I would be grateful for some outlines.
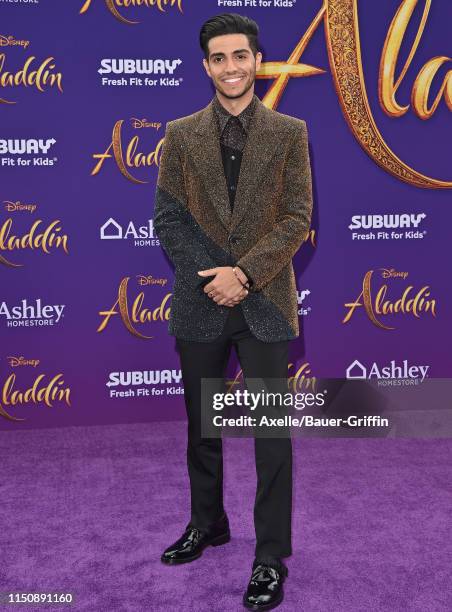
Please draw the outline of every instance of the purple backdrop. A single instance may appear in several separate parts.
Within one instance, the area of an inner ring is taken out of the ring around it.
[[[0,170],[1,174],[0,429],[13,429],[174,419],[184,416],[180,366],[173,339],[167,332],[173,270],[152,230],[153,198],[165,122],[205,107],[215,93],[203,67],[197,34],[204,19],[224,11],[237,11],[256,19],[260,26],[264,62],[280,62],[275,70],[290,71],[285,83],[265,65],[255,85],[258,96],[278,111],[305,119],[309,132],[315,206],[310,239],[295,257],[302,335],[291,343],[290,376],[347,376],[364,366],[366,376],[391,366],[428,366],[428,377],[450,377],[451,287],[449,274],[452,170],[450,162],[452,87],[450,58],[451,1],[419,2],[409,20],[395,67],[395,81],[401,73],[426,10],[425,29],[393,100],[406,110],[393,114],[379,97],[379,66],[384,44],[397,11],[417,3],[407,1],[299,0],[225,3],[208,0],[152,3],[131,2],[128,8],[98,0],[59,2],[0,2]],[[362,72],[372,117],[387,147],[385,154],[363,126],[358,73],[350,53],[348,33],[354,5],[357,9]],[[427,108],[450,78],[431,117],[421,116],[423,66],[440,55],[445,57],[432,82]],[[297,63],[320,69],[297,72],[285,66],[301,41],[303,49]],[[241,369],[234,358],[227,371],[232,379]],[[340,76],[333,64],[341,57],[348,61]],[[399,312],[380,312],[384,303]],[[353,301],[359,304],[344,323]],[[417,76],[418,99],[411,96]],[[365,146],[365,151],[354,133],[355,125]],[[380,84],[390,86],[390,77],[385,75]]]

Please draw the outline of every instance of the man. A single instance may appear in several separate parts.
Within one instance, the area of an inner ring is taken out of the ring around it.
[[[287,379],[289,341],[299,335],[297,297],[292,258],[308,235],[312,208],[312,192],[307,131],[305,121],[268,109],[254,93],[255,76],[263,56],[258,50],[258,26],[254,21],[237,14],[225,13],[209,19],[200,30],[200,43],[204,53],[203,65],[216,90],[213,100],[202,110],[167,123],[155,196],[154,226],[161,243],[175,267],[175,278],[168,331],[175,336],[180,357],[188,421],[187,460],[191,491],[191,519],[181,537],[163,552],[162,561],[168,564],[189,562],[198,558],[206,546],[224,544],[230,540],[229,524],[223,505],[222,439],[201,437],[201,378],[222,379],[233,343],[236,348],[244,378]],[[258,479],[254,511],[256,545],[251,577],[243,599],[244,606],[253,610],[275,608],[283,599],[283,582],[289,572],[281,559],[291,554],[292,451],[290,436],[283,438],[254,438]]]

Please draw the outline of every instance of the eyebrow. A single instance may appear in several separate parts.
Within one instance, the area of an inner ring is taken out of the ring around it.
[[[232,51],[234,54],[239,53],[249,53],[249,50],[247,49],[240,49]],[[212,53],[209,58],[213,58],[219,56],[224,56],[225,54],[221,52],[216,52],[218,53]]]

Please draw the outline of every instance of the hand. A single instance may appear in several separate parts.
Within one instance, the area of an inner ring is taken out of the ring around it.
[[[233,307],[247,297],[249,290],[245,287],[242,286],[241,292],[234,298],[223,304],[224,305],[231,307]]]
[[[234,273],[231,266],[225,266],[199,271],[198,274],[202,276],[210,276],[215,275],[214,279],[205,285],[204,292],[219,305],[234,306],[248,295],[248,289],[244,288]]]

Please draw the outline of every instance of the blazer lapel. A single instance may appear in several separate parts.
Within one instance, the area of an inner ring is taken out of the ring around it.
[[[203,181],[205,189],[223,224],[230,233],[240,222],[247,210],[252,210],[253,199],[259,197],[259,186],[262,178],[268,170],[267,165],[286,140],[287,130],[277,130],[274,124],[272,113],[259,99],[251,119],[245,145],[243,150],[239,177],[232,214],[230,207],[227,185],[224,173],[218,129],[214,112],[212,101],[201,111],[201,117],[194,131],[187,137],[189,151]]]

